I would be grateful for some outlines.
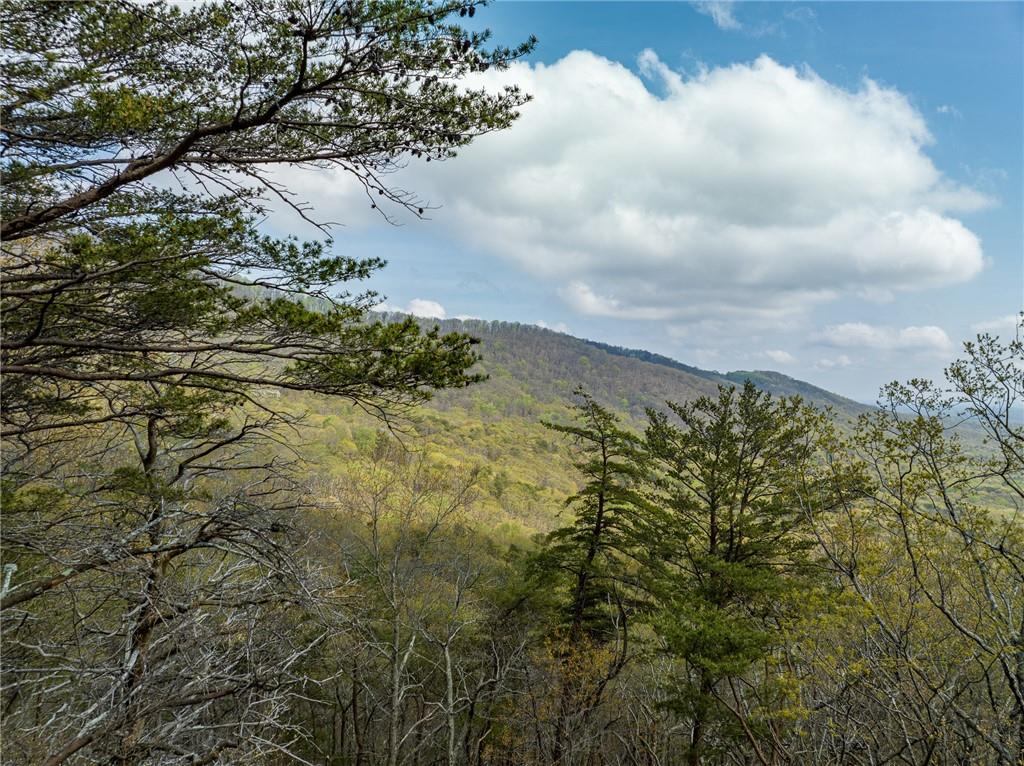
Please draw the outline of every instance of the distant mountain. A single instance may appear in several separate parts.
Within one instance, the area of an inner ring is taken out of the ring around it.
[[[838,413],[846,415],[856,415],[873,409],[873,407],[842,396],[805,382],[774,371],[762,371],[735,371],[724,374],[725,379],[741,384],[748,379],[758,387],[776,396],[799,396],[820,406],[830,406]]]
[[[799,396],[820,406],[830,406],[841,414],[853,415],[870,410],[869,406],[775,371],[736,371],[724,373],[704,370],[678,361],[666,356],[643,350],[625,348],[589,340],[583,342],[606,351],[611,354],[628,357],[678,370],[710,380],[717,384],[724,383],[743,384],[747,379],[761,389],[775,396]]]
[[[666,400],[681,401],[716,392],[719,385],[742,385],[747,378],[758,387],[775,396],[799,395],[812,404],[831,407],[841,419],[849,419],[869,410],[868,406],[810,384],[773,371],[739,371],[724,373],[706,370],[649,351],[618,347],[526,324],[478,320],[420,320],[426,326],[438,325],[446,332],[456,331],[468,333],[481,340],[482,370],[491,375],[488,381],[469,390],[478,394],[489,391],[502,400],[516,392],[526,395],[541,405],[566,402],[576,385],[582,385],[603,404],[634,418],[642,418],[646,407],[663,407]],[[456,400],[464,393],[454,394]]]
[[[625,348],[587,339],[580,339],[584,342],[614,355],[625,356],[683,371],[695,375],[717,380],[721,378],[721,374],[715,371],[709,371],[688,365],[666,356],[645,350]]]

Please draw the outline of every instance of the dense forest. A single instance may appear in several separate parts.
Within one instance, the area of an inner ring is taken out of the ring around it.
[[[461,26],[482,4],[441,0],[236,0],[201,4],[7,1],[2,7],[2,497],[0,611],[3,764],[321,764],[335,766],[552,766],[1024,764],[1024,342],[981,335],[938,380],[889,384],[870,408],[773,372],[712,373],[664,358],[511,323],[432,323],[371,310],[381,299],[358,286],[385,264],[339,255],[327,229],[319,242],[269,238],[260,227],[268,212],[284,205],[307,217],[306,199],[273,174],[279,165],[341,169],[383,216],[423,217],[427,203],[389,181],[406,162],[450,159],[481,134],[511,128],[529,93],[466,89],[466,74],[504,67],[533,50],[533,39],[505,48]]]

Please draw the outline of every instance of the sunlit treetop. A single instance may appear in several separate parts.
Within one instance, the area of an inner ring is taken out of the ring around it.
[[[477,135],[509,126],[527,97],[513,87],[493,92],[465,87],[465,76],[506,64],[532,49],[532,39],[514,48],[485,48],[489,33],[465,31],[455,22],[475,15],[479,3],[412,0],[349,0],[338,2],[246,0],[203,4],[19,2],[5,4],[3,50],[3,235],[7,240],[47,231],[72,215],[92,221],[103,217],[114,198],[132,192],[160,171],[171,169],[181,181],[218,193],[245,187],[278,196],[301,209],[303,204],[269,178],[270,168],[281,163],[341,167],[362,183],[373,206],[384,198],[421,214],[424,203],[411,192],[389,187],[385,175],[411,158],[448,159]],[[255,193],[245,197],[259,207]]]

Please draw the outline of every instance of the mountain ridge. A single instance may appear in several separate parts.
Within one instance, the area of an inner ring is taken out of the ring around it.
[[[703,369],[658,353],[613,345],[530,324],[497,320],[471,319],[434,319],[416,317],[422,327],[438,326],[443,332],[462,332],[481,339],[482,370],[489,373],[496,362],[502,366],[514,356],[519,363],[534,353],[550,362],[557,349],[564,355],[575,354],[578,360],[586,357],[591,364],[573,364],[567,359],[563,360],[564,373],[575,372],[578,381],[603,403],[641,417],[646,406],[661,407],[666,400],[689,399],[694,395],[713,394],[719,385],[741,385],[748,379],[760,389],[774,396],[798,396],[819,407],[831,407],[842,419],[851,419],[874,408],[808,382],[771,370],[740,370],[725,372]],[[629,360],[632,371],[653,390],[621,391],[618,378],[630,372],[612,360]],[[594,362],[613,375],[612,386],[594,374]],[[408,315],[394,312],[378,314],[389,321]],[[573,386],[561,393],[570,396]]]

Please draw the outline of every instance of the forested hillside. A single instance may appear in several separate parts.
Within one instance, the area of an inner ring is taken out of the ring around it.
[[[831,407],[841,419],[851,419],[871,408],[846,398],[776,372],[758,371],[739,371],[724,373],[703,370],[660,355],[640,350],[620,348],[529,325],[499,322],[446,320],[438,323],[425,319],[424,325],[438,324],[444,332],[467,332],[481,341],[482,369],[493,377],[511,377],[519,380],[522,388],[538,401],[564,400],[577,384],[584,386],[601,403],[631,417],[642,418],[646,408],[659,405],[666,400],[682,400],[713,392],[722,384],[742,384],[749,379],[760,389],[777,396],[799,396],[818,407]]]
[[[484,322],[438,323],[372,313],[380,297],[359,290],[384,262],[340,255],[335,241],[268,237],[264,223],[282,204],[308,216],[302,191],[281,181],[280,166],[337,172],[364,191],[369,210],[421,219],[425,204],[389,174],[411,162],[451,160],[483,134],[512,129],[530,95],[513,86],[466,88],[469,76],[507,68],[534,49],[533,38],[504,47],[469,25],[482,3],[444,0],[250,0],[201,3],[8,1],[0,5],[5,85],[2,101],[2,522],[0,526],[0,761],[13,766],[282,766],[740,766],[909,764],[1015,766],[1024,763],[1024,434],[1018,414],[1024,394],[1024,324],[1012,339],[980,334],[937,382],[891,383],[869,409],[772,372],[713,374],[644,352],[617,349],[528,326]],[[982,436],[966,449],[958,434],[966,422]]]
[[[466,389],[438,393],[430,402],[392,423],[396,436],[412,451],[425,453],[444,464],[483,467],[482,488],[486,491],[477,504],[476,513],[495,533],[521,542],[556,525],[564,498],[576,487],[569,454],[541,421],[565,421],[576,389],[582,387],[595,401],[621,417],[625,426],[640,434],[645,429],[646,408],[662,409],[666,401],[691,401],[699,396],[716,394],[719,385],[734,386],[751,379],[760,389],[777,396],[802,396],[809,404],[830,409],[837,422],[847,424],[871,408],[777,373],[718,373],[702,370],[647,352],[614,348],[535,326],[503,322],[420,319],[423,328],[438,326],[444,332],[464,332],[481,341],[476,349],[482,360],[472,369],[488,377]],[[305,399],[302,406],[309,409],[306,456],[321,470],[327,470],[373,445],[377,433],[389,431],[385,425],[368,414],[324,400]],[[382,321],[402,321],[402,314],[380,315]]]
[[[750,380],[760,389],[777,396],[799,396],[820,407],[832,407],[840,418],[849,419],[869,409],[866,405],[774,371],[735,371],[723,373],[703,370],[661,355],[642,350],[628,349],[593,341],[584,341],[590,345],[616,355],[629,357],[678,370],[709,380],[717,385],[728,382],[742,385],[746,380]]]

